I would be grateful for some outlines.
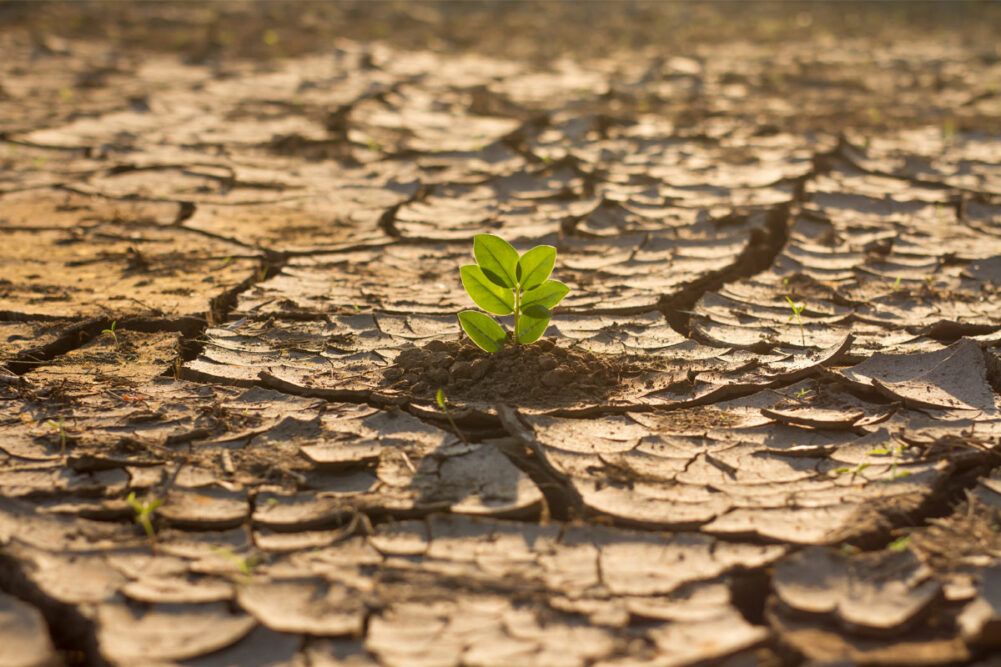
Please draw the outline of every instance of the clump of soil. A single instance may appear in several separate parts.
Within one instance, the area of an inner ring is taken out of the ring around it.
[[[558,346],[551,340],[544,339],[530,345],[508,346],[495,353],[487,353],[468,341],[456,342],[432,341],[421,347],[404,350],[397,359],[395,365],[384,371],[384,380],[391,386],[420,397],[430,397],[441,387],[449,397],[470,400],[503,400],[519,403],[537,401],[602,399],[618,386],[623,377],[640,374],[641,370],[638,365],[626,359]]]

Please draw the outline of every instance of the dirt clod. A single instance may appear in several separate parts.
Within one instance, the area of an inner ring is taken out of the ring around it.
[[[509,346],[491,355],[468,342],[431,341],[422,347],[404,350],[396,360],[396,365],[382,373],[386,382],[398,382],[416,396],[427,397],[440,387],[453,399],[488,401],[501,397],[519,402],[538,401],[554,402],[569,398],[576,400],[600,400],[617,387],[623,374],[634,372],[639,368],[637,360],[558,346],[551,340],[545,339],[531,345]]]

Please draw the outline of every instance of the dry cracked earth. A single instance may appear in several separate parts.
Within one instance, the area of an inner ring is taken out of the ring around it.
[[[434,49],[338,36],[319,51],[264,59],[120,48],[113,42],[9,29],[0,37],[0,665],[611,665],[988,664],[1001,639],[1001,360],[1001,52],[919,35],[893,42],[733,42],[680,55],[649,48],[618,56],[548,59],[544,64],[467,49]],[[494,358],[463,343],[454,313],[471,306],[457,278],[475,233],[499,233],[521,250],[545,242],[559,248],[555,276],[572,288],[540,345]],[[450,400],[447,416],[433,402],[439,387]],[[135,520],[145,506],[152,534]]]

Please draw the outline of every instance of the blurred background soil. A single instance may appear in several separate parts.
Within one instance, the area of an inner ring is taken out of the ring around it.
[[[819,49],[834,49],[846,40],[865,39],[878,46],[909,39],[933,39],[977,49],[987,63],[1001,59],[1001,2],[892,2],[516,2],[493,0],[478,2],[213,2],[0,2],[0,22],[8,35],[36,40],[44,48],[46,38],[99,39],[127,49],[181,52],[196,60],[233,57],[266,59],[329,50],[333,39],[382,40],[401,50],[426,49],[449,52],[462,51],[542,62],[565,54],[581,58],[612,56],[639,49],[652,49],[668,56],[745,41],[761,44],[812,43]]]

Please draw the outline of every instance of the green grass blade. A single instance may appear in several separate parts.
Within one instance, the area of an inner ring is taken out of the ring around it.
[[[518,252],[506,241],[497,236],[488,234],[479,234],[474,236],[474,257],[486,276],[493,282],[502,287],[513,289],[517,284],[516,274],[519,257]]]
[[[526,344],[534,342],[542,336],[549,324],[552,316],[538,317],[534,317],[527,315],[522,315],[518,323],[517,339],[519,343]]]
[[[463,329],[476,345],[488,352],[496,352],[503,347],[507,339],[507,335],[503,328],[489,316],[477,311],[463,311],[458,314],[458,318]]]
[[[488,278],[480,267],[476,265],[467,265],[460,268],[460,275],[462,283],[467,293],[478,306],[491,313],[505,315],[513,313],[515,304],[513,291],[497,285]]]
[[[549,276],[554,268],[557,251],[555,247],[542,244],[528,251],[519,259],[516,272],[518,276],[521,289],[525,291],[533,289],[541,285]]]
[[[522,310],[537,304],[549,309],[551,309],[559,303],[566,295],[570,289],[564,284],[555,280],[545,280],[540,286],[525,293],[522,298]]]

